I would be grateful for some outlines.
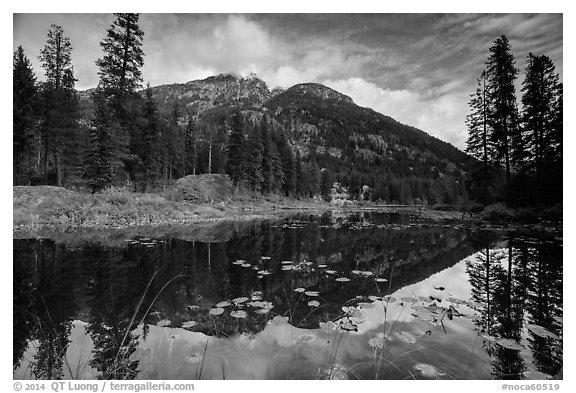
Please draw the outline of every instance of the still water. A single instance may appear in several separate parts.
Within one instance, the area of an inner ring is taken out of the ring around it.
[[[13,371],[14,379],[545,379],[558,374],[562,368],[562,233],[475,229],[459,225],[421,224],[402,214],[357,214],[341,216],[327,214],[321,217],[306,216],[241,224],[220,224],[208,234],[195,234],[194,228],[159,237],[132,237],[108,241],[72,243],[45,239],[14,239]]]

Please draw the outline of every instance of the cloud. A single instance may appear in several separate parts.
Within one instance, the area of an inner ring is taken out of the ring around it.
[[[403,89],[398,90],[384,89],[361,78],[356,77],[342,80],[324,80],[324,84],[351,97],[357,105],[371,108],[381,113],[389,116],[401,122],[421,129],[441,139],[449,142],[460,148],[464,147],[466,136],[464,121],[467,112],[468,94],[461,91],[454,91],[454,86],[459,84],[455,82],[436,88],[419,91]]]

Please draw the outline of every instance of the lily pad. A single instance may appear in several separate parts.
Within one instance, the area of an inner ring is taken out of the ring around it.
[[[319,302],[315,300],[308,302],[308,306],[313,307],[318,307],[320,306],[320,302]]]
[[[328,266],[325,264],[320,264],[316,267],[321,268],[325,268]]]
[[[240,265],[242,266],[240,267],[246,268],[251,267],[251,264],[249,263],[244,263]]]
[[[337,326],[334,322],[330,321],[326,321],[328,322],[320,322],[319,325],[320,329],[328,332],[335,331],[337,327]]]
[[[192,328],[198,325],[198,322],[194,321],[187,321],[182,323],[182,328]]]
[[[382,349],[384,345],[384,338],[382,337],[373,337],[375,338],[371,338],[368,343],[370,347]]]
[[[305,292],[305,288],[301,288],[301,287],[299,288],[295,288],[294,291],[297,292],[302,293],[300,292]]]
[[[223,314],[224,310],[223,308],[212,308],[209,310],[209,314],[214,315],[219,315]]]
[[[367,276],[371,276],[374,274],[370,271],[364,271],[363,270],[362,275]]]
[[[335,280],[335,281],[340,282],[348,282],[351,280],[345,277],[341,277],[336,279]]]
[[[334,274],[338,273],[334,270],[327,269],[326,271],[325,269],[325,273],[330,274]]]
[[[258,309],[254,311],[255,313],[260,314],[266,314],[271,311],[270,310],[269,308],[260,308],[262,309]]]
[[[236,265],[241,265],[247,262],[244,260],[237,260],[233,262],[232,263]]]
[[[381,283],[388,282],[388,279],[384,278],[378,278],[380,277],[376,278],[375,277],[375,281]]]
[[[285,265],[287,264],[289,265],[294,263],[291,261],[283,261],[280,263]]]
[[[230,302],[226,301],[224,301],[219,303],[214,307],[221,308],[225,307],[230,306]]]
[[[527,326],[528,330],[538,337],[545,338],[559,339],[559,336],[545,328],[539,325],[533,324],[528,324]]]
[[[308,296],[313,297],[319,296],[319,292],[317,291],[305,291],[304,294]]]
[[[173,322],[167,319],[164,319],[157,322],[156,326],[161,327],[166,327],[171,325],[172,323]]]
[[[245,302],[249,300],[249,298],[247,297],[239,297],[231,300],[236,304],[240,304]]]
[[[447,298],[446,300],[449,302],[456,304],[466,304],[467,302],[463,300],[457,298],[451,297]]]
[[[413,370],[419,371],[422,376],[428,378],[439,378],[437,377],[442,376],[446,375],[446,374],[440,371],[435,367],[431,365],[423,363],[419,363],[413,366]]]
[[[405,331],[401,331],[403,332],[395,333],[395,336],[401,341],[408,344],[414,344],[416,341],[416,337],[410,333]]]
[[[519,343],[515,340],[511,339],[501,338],[496,341],[496,345],[497,344],[507,349],[513,350],[516,351],[521,351],[525,347]]]
[[[261,260],[270,260],[271,258],[272,257],[266,256],[261,256]]]
[[[271,321],[272,324],[277,325],[284,325],[288,323],[288,317],[277,315]]]
[[[362,272],[358,270],[352,270],[351,272],[352,274],[356,274],[357,275],[362,274]]]
[[[240,310],[235,310],[230,312],[230,316],[236,318],[246,318],[247,316],[247,315],[246,311]]]
[[[294,267],[290,265],[284,265],[283,267],[282,265],[282,270],[286,271],[293,270]]]

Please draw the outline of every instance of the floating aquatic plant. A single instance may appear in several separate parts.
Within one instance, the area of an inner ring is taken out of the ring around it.
[[[337,327],[337,326],[334,322],[330,321],[326,321],[328,322],[319,322],[319,326],[321,330],[329,332],[335,331]]]
[[[375,281],[381,283],[388,282],[388,279],[384,278],[375,278]]]
[[[247,297],[239,297],[231,300],[236,304],[240,304],[245,302],[249,300],[249,298]]]
[[[410,344],[414,344],[416,341],[416,337],[410,333],[405,331],[401,331],[403,332],[396,332],[395,335],[399,340],[405,343]]]
[[[384,338],[382,337],[373,337],[375,338],[371,338],[368,343],[370,347],[382,349],[384,345]]]
[[[342,277],[335,279],[335,281],[340,282],[349,282],[350,280],[350,279],[345,277]]]
[[[242,267],[246,268],[251,267],[251,264],[249,263],[245,263],[241,264],[241,266]]]
[[[319,302],[315,300],[308,302],[308,306],[313,307],[318,307],[320,306],[320,302]]]
[[[209,310],[209,314],[217,316],[223,314],[224,310],[223,308],[212,308]]]
[[[533,324],[528,324],[527,326],[528,330],[538,337],[545,338],[559,339],[559,336],[545,328],[539,325]]]
[[[289,319],[288,318],[283,316],[277,315],[270,321],[271,324],[278,325],[278,326],[287,324]]]
[[[319,296],[319,292],[317,291],[305,291],[304,294],[308,296],[313,297]]]
[[[157,322],[156,326],[161,327],[166,327],[171,325],[172,323],[173,322],[167,319],[164,319]]]
[[[325,273],[330,274],[334,274],[338,273],[334,270],[327,269],[326,271],[325,269]]]
[[[247,316],[247,315],[246,311],[240,310],[235,310],[230,312],[230,316],[236,318],[246,318]]]
[[[182,328],[192,328],[198,325],[198,322],[194,321],[187,321],[182,323]]]
[[[224,301],[219,303],[214,307],[221,308],[225,307],[230,306],[230,302],[226,301]]]
[[[422,376],[428,378],[438,378],[438,377],[446,375],[446,374],[440,371],[435,367],[431,365],[423,363],[419,363],[413,366],[413,370],[419,371]]]
[[[521,351],[525,347],[516,341],[516,340],[504,338],[501,338],[496,341],[496,345],[497,344],[507,349],[508,349],[516,351]]]
[[[295,288],[294,291],[297,292],[302,293],[300,292],[305,292],[305,288],[298,287],[300,288]]]

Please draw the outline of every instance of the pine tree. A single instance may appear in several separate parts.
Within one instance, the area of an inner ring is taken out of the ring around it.
[[[47,183],[48,179],[48,164],[51,157],[56,171],[56,184],[62,186],[65,168],[74,164],[79,165],[80,158],[74,156],[78,151],[78,124],[79,112],[78,101],[75,90],[75,82],[74,71],[71,59],[72,48],[69,38],[64,36],[64,31],[60,26],[52,25],[48,33],[48,38],[39,58],[45,71],[46,80],[41,89],[41,128],[43,144],[43,174]]]
[[[108,29],[107,34],[100,44],[105,54],[95,62],[99,69],[99,88],[103,90],[110,102],[117,122],[120,127],[116,127],[113,137],[114,156],[119,157],[121,161],[117,161],[115,171],[118,178],[122,176],[133,177],[137,176],[138,166],[138,151],[133,148],[139,145],[133,141],[141,135],[140,113],[141,105],[141,98],[135,92],[142,84],[141,68],[144,64],[144,54],[141,47],[144,34],[138,25],[139,14],[129,13],[117,13],[116,19]]]
[[[277,144],[282,164],[282,168],[284,176],[284,179],[282,185],[282,190],[286,196],[292,196],[296,189],[296,176],[293,153],[287,138],[285,134],[280,134]]]
[[[490,117],[490,104],[488,100],[487,80],[488,78],[486,71],[483,71],[478,81],[478,85],[476,91],[472,95],[469,103],[471,112],[466,118],[466,124],[468,128],[468,135],[466,152],[479,160],[483,163],[483,188],[484,192],[483,199],[488,200],[488,170],[490,162],[494,159],[494,152],[491,144],[492,132],[489,121]]]
[[[519,72],[515,67],[515,62],[508,39],[504,36],[500,36],[490,48],[491,55],[487,63],[489,99],[491,106],[490,115],[490,123],[493,130],[492,139],[495,145],[495,155],[497,160],[504,163],[507,181],[510,180],[512,168],[521,163],[525,153],[524,145],[518,119],[518,114],[514,82]]]
[[[562,134],[561,126],[558,130],[558,119],[561,119],[561,107],[557,103],[562,100],[562,87],[559,81],[559,76],[555,72],[555,66],[549,57],[544,55],[534,56],[531,52],[528,56],[528,63],[522,89],[523,93],[522,100],[523,106],[522,119],[523,127],[527,135],[531,154],[528,165],[529,169],[535,172],[537,179],[541,178],[544,167],[551,161],[556,160],[556,154],[562,154],[557,136]]]
[[[325,201],[331,201],[331,190],[335,181],[334,174],[328,168],[323,168],[321,171],[320,188],[320,192]]]
[[[140,158],[143,166],[144,178],[144,182],[148,184],[153,183],[157,180],[160,175],[160,159],[159,152],[160,126],[161,126],[156,102],[149,84],[148,85],[145,94],[145,99],[143,111],[143,116],[146,121],[143,130],[143,134],[141,140]]]
[[[34,170],[34,161],[35,139],[36,133],[35,126],[36,120],[37,94],[36,79],[30,61],[25,55],[22,46],[19,46],[14,53],[13,62],[13,184],[16,185],[29,183],[32,177]]]
[[[261,191],[262,177],[262,156],[263,148],[259,130],[255,129],[251,129],[249,132],[248,138],[245,145],[244,154],[245,170],[243,171],[245,178],[250,186],[255,191]]]
[[[297,151],[295,157],[295,167],[296,183],[296,187],[295,191],[296,195],[300,197],[304,195],[305,193],[306,184],[308,183],[303,167],[302,159],[299,151]]]
[[[93,93],[92,98],[96,106],[90,134],[90,149],[88,155],[85,175],[87,182],[93,193],[101,190],[111,185],[114,178],[114,169],[113,142],[114,128],[119,127],[116,123],[106,95],[100,88]]]
[[[241,112],[236,112],[232,115],[230,127],[231,128],[227,148],[227,156],[228,154],[226,172],[237,186],[242,178],[242,172],[244,159],[243,155],[244,135]]]
[[[142,84],[141,68],[144,64],[144,54],[141,47],[144,33],[138,26],[139,14],[135,13],[116,13],[116,19],[112,24],[107,31],[107,36],[100,44],[104,52],[104,56],[95,62],[99,69],[100,84],[102,89],[108,94],[121,101],[123,97],[134,93]]]
[[[196,175],[197,167],[197,140],[196,129],[194,121],[191,117],[186,130],[185,141],[185,148],[184,161],[185,171],[184,175]]]

